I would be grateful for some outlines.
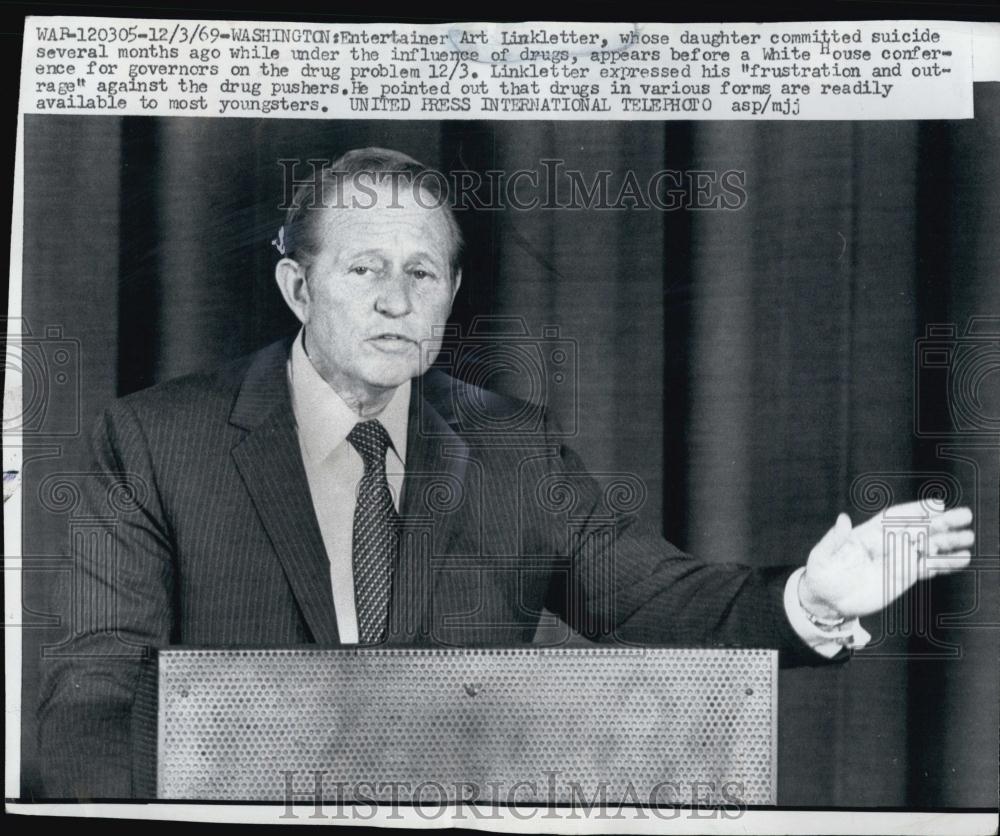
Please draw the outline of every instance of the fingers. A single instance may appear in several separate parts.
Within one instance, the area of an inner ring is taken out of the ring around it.
[[[923,499],[892,506],[884,510],[878,517],[893,518],[910,518],[925,519],[929,516],[935,516],[944,512],[945,508],[943,501],[937,498]]]
[[[971,524],[973,516],[971,510],[967,507],[954,508],[932,517],[930,521],[930,528],[932,532],[954,529],[966,528]]]
[[[946,555],[940,555],[933,557],[927,557],[920,560],[918,566],[918,573],[921,578],[931,578],[961,570],[969,566],[971,561],[971,550],[959,550]]]
[[[932,534],[930,538],[930,552],[932,556],[942,552],[948,552],[973,546],[975,542],[975,533],[970,529],[944,531]]]
[[[838,517],[833,527],[830,528],[817,544],[815,548],[824,554],[829,554],[837,550],[850,537],[852,530],[852,526],[850,518],[846,513],[841,513]]]
[[[972,523],[973,515],[969,507],[958,507],[946,510],[943,501],[935,498],[892,506],[870,519],[865,525],[891,524],[897,521],[901,524],[908,520],[913,520],[914,524],[929,524],[931,532],[967,527]]]

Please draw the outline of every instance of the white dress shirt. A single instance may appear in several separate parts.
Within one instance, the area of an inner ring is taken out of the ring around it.
[[[806,643],[821,655],[832,658],[844,647],[855,649],[865,647],[872,637],[861,625],[859,619],[855,618],[848,620],[833,630],[823,630],[810,622],[799,600],[798,587],[801,576],[805,571],[805,567],[800,567],[789,578],[786,584],[784,595],[784,604],[787,616],[793,628]]]
[[[288,374],[294,415],[308,483],[319,527],[330,564],[330,577],[340,642],[351,644],[358,643],[358,628],[355,605],[352,554],[353,522],[358,485],[363,474],[363,461],[346,437],[360,418],[321,377],[306,354],[301,330],[293,345],[288,363]],[[809,621],[798,599],[798,583],[804,567],[791,575],[785,587],[784,604],[790,623],[803,640],[818,653],[831,658],[844,647],[863,647],[871,638],[855,618],[832,631],[824,631]],[[409,381],[397,389],[389,403],[377,417],[388,432],[392,445],[387,452],[387,479],[398,512],[403,483],[411,385]]]

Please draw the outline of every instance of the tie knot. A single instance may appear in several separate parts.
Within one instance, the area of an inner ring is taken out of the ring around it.
[[[382,424],[377,420],[368,420],[356,424],[346,438],[354,447],[361,456],[366,471],[374,467],[380,467],[384,468],[386,451],[392,444],[388,433]]]

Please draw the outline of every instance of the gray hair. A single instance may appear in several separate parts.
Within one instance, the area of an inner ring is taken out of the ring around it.
[[[346,182],[356,182],[363,176],[371,179],[373,183],[391,180],[395,189],[397,183],[409,183],[418,195],[422,193],[433,199],[432,205],[442,208],[450,240],[450,266],[453,279],[460,268],[463,243],[460,229],[448,200],[447,180],[443,174],[396,150],[369,147],[349,151],[323,167],[313,180],[300,183],[296,188],[283,225],[272,243],[281,255],[298,261],[305,266],[318,255],[320,248],[318,232],[318,213],[314,210],[325,208],[324,195],[330,187],[340,195]]]

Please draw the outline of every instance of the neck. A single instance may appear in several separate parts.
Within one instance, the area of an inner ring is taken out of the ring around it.
[[[392,399],[396,391],[397,387],[386,388],[367,385],[362,382],[347,379],[336,370],[324,368],[315,364],[313,365],[323,379],[344,402],[353,411],[362,419],[368,419],[376,417],[385,409]]]
[[[398,387],[387,388],[370,386],[358,381],[348,379],[336,369],[326,368],[323,364],[317,363],[309,353],[306,341],[303,338],[303,346],[307,358],[323,379],[354,413],[362,419],[371,419],[380,415],[392,399]]]
[[[329,380],[327,380],[338,396],[362,419],[373,419],[383,412],[395,393],[396,389],[387,389],[371,390],[367,388],[362,392],[352,388],[347,389],[338,386]]]

